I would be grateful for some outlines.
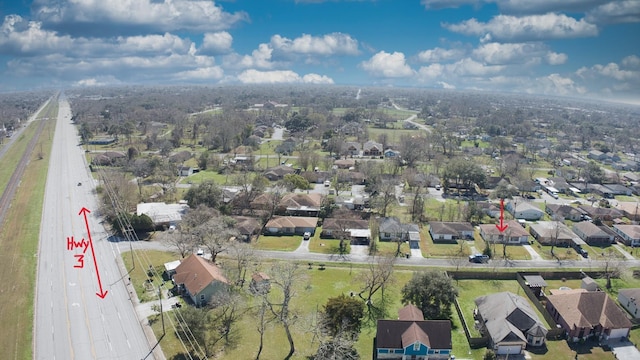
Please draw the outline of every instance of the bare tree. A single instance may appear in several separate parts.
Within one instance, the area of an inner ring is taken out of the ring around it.
[[[193,252],[196,246],[195,240],[191,234],[187,231],[183,229],[178,229],[180,230],[161,232],[160,235],[160,240],[169,246],[176,249],[182,259]]]
[[[374,206],[378,209],[378,213],[383,217],[386,217],[387,211],[389,206],[396,200],[395,195],[395,184],[390,181],[380,181],[376,186],[375,192],[376,194],[372,200]]]
[[[234,274],[236,283],[243,287],[247,271],[251,267],[256,266],[259,260],[259,256],[251,245],[240,241],[230,241],[227,251],[228,256],[235,262],[235,274]]]
[[[361,284],[361,290],[357,295],[365,302],[367,314],[369,320],[376,320],[385,313],[385,299],[384,292],[385,286],[389,284],[392,278],[396,257],[394,256],[374,256],[368,264],[367,269],[359,274],[359,281]],[[380,301],[376,304],[373,297],[380,291]]]
[[[278,291],[273,291],[269,293],[271,295],[268,300],[268,307],[275,318],[283,325],[290,348],[288,353],[285,357],[285,360],[290,359],[295,352],[295,345],[291,331],[291,327],[294,323],[297,317],[290,307],[291,300],[296,296],[295,285],[303,281],[303,276],[299,269],[298,264],[286,262],[277,262],[271,269],[271,285],[278,288]]]
[[[194,234],[198,240],[198,243],[206,248],[211,253],[211,261],[215,262],[218,255],[228,249],[230,245],[231,238],[239,236],[238,230],[234,228],[235,222],[231,217],[223,216],[210,218],[210,220],[194,229]]]

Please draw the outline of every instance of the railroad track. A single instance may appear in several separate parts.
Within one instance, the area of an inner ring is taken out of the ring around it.
[[[29,142],[15,170],[10,178],[6,188],[0,197],[0,224],[3,224],[8,210],[15,195],[28,164],[46,124],[44,120],[39,120],[38,128],[36,130],[35,134]],[[50,107],[47,111],[44,116],[49,119],[53,118],[53,111]],[[53,104],[58,102],[58,96],[55,96],[50,102],[49,104]],[[43,116],[39,116],[41,119]]]

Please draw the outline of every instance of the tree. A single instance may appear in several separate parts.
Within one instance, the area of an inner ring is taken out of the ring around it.
[[[412,303],[421,309],[426,319],[449,319],[451,316],[451,307],[458,293],[451,280],[445,273],[433,270],[427,271],[415,272],[411,280],[402,288],[402,301],[405,303]]]
[[[233,345],[239,340],[238,336],[234,336],[235,325],[241,319],[245,309],[245,305],[242,296],[235,292],[231,291],[227,292],[221,292],[211,299],[211,305],[212,309],[209,313],[209,337],[208,342],[211,348],[223,340],[225,346]]]
[[[295,346],[293,337],[291,331],[291,326],[294,324],[297,317],[290,307],[290,303],[296,294],[294,285],[304,280],[297,263],[279,262],[273,265],[271,272],[272,277],[270,282],[273,288],[278,288],[278,291],[272,291],[268,293],[272,295],[267,302],[269,309],[275,318],[283,325],[290,348],[288,353],[285,357],[285,360],[290,359],[295,352]]]
[[[227,216],[218,216],[210,219],[205,223],[197,227],[193,230],[199,244],[205,247],[211,253],[211,261],[215,262],[218,255],[228,249],[230,245],[231,238],[239,235],[238,231],[235,227],[235,220]]]
[[[296,174],[286,174],[282,181],[283,185],[290,191],[297,189],[305,190],[310,189],[310,184],[308,180],[301,176]]]
[[[591,183],[600,184],[604,181],[605,177],[604,171],[594,161],[590,161],[584,170],[584,177],[586,182]]]
[[[359,333],[364,314],[363,303],[360,299],[342,294],[336,297],[329,298],[324,306],[323,321],[325,330],[334,337],[341,332],[351,334],[356,337]]]
[[[396,258],[395,256],[374,256],[368,264],[367,269],[359,274],[358,279],[361,284],[360,292],[357,294],[364,302],[366,306],[366,313],[368,320],[373,321],[384,316],[386,311],[385,306],[386,301],[384,293],[385,287],[391,282]],[[374,296],[380,291],[380,301],[374,302]]]
[[[166,232],[162,232],[160,236],[161,240],[169,246],[175,248],[183,259],[188,255],[192,253],[196,246],[195,238],[189,232],[182,229],[178,229],[180,230]]]
[[[313,358],[315,360],[359,360],[360,356],[354,346],[354,340],[339,336],[337,337],[327,338],[322,340],[319,345],[317,353]]]
[[[184,196],[184,198],[188,203],[190,207],[195,207],[201,204],[205,205],[211,208],[216,208],[220,205],[222,198],[222,190],[212,181],[208,180],[203,182],[197,186],[189,188],[187,192]]]
[[[390,181],[380,181],[376,186],[375,195],[372,200],[372,205],[377,209],[379,214],[383,217],[386,217],[387,211],[389,206],[396,200],[395,193],[395,184]]]
[[[491,195],[492,198],[505,199],[510,199],[518,195],[518,189],[504,180],[501,180],[496,187]]]

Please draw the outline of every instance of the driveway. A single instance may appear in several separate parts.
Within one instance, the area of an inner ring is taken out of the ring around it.
[[[531,245],[523,245],[523,246],[531,256],[532,260],[543,260],[543,259],[535,250]]]

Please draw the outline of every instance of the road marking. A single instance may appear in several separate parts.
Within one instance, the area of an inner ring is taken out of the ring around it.
[[[71,304],[73,308],[74,307],[80,307],[80,304],[76,302],[75,302]]]
[[[131,345],[128,339],[126,341],[129,347],[130,349],[131,347]]]
[[[69,286],[74,286],[77,284],[75,283],[69,282],[69,284],[68,282]]]
[[[120,311],[117,311],[117,315],[120,320],[122,320],[121,316],[119,312]]]

